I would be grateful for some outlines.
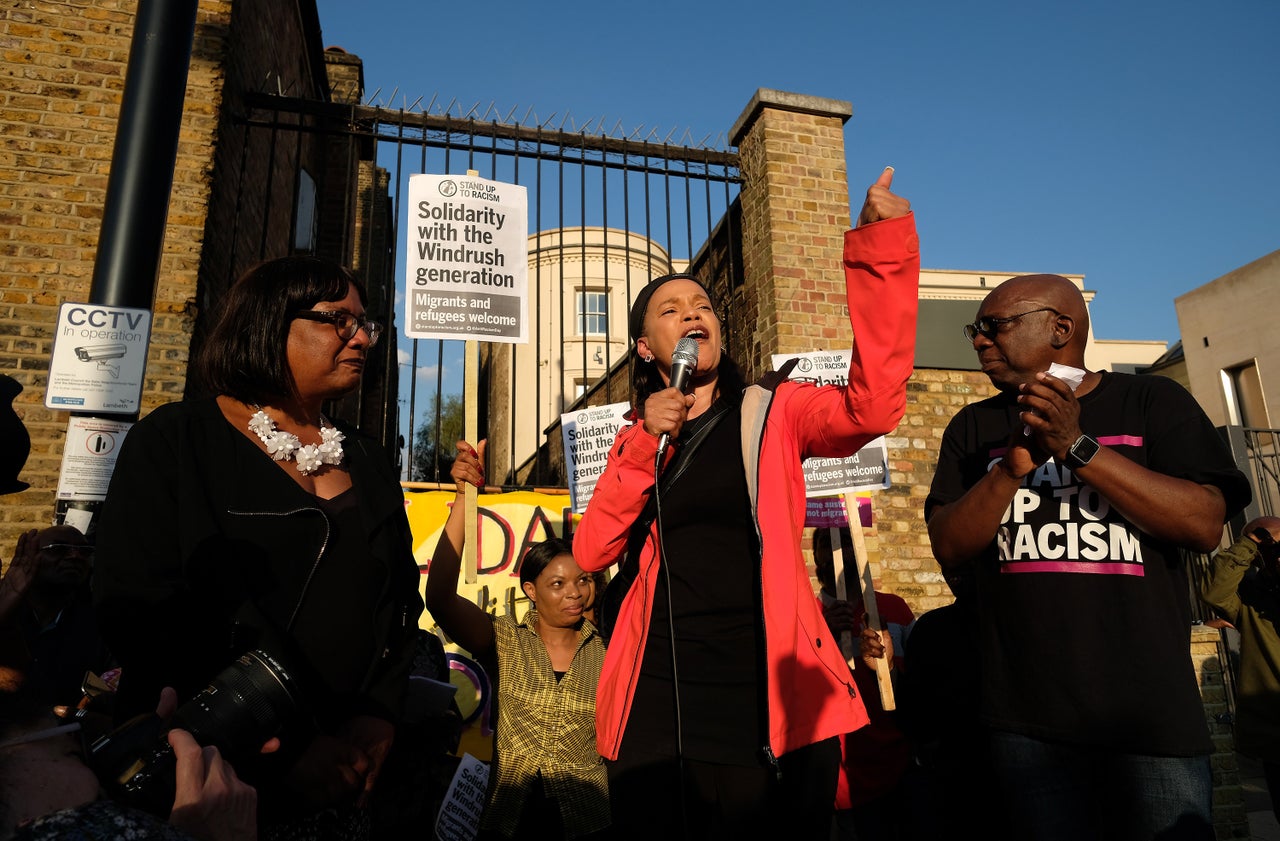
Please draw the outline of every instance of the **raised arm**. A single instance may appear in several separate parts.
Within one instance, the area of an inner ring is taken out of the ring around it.
[[[891,192],[893,169],[887,167],[870,187],[856,227],[845,233],[843,259],[846,300],[853,337],[847,385],[843,388],[802,389],[787,405],[788,417],[799,436],[803,456],[847,456],[870,440],[895,429],[906,408],[906,384],[913,371],[919,291],[919,241],[909,201]]]
[[[38,530],[32,529],[19,535],[13,557],[0,580],[0,688],[19,682],[29,665],[30,655],[24,640],[18,619],[27,609],[26,596],[37,574]]]
[[[491,618],[482,608],[457,593],[457,586],[465,535],[465,490],[468,483],[482,489],[484,485],[483,455],[486,442],[482,440],[476,449],[463,440],[457,443],[458,454],[450,473],[456,485],[456,495],[430,563],[425,588],[425,604],[428,611],[449,637],[473,656],[479,656],[492,650],[494,643],[494,632]]]

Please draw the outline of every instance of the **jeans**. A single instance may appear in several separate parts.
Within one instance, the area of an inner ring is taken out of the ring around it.
[[[1011,837],[1031,841],[1084,841],[1091,838],[1119,841],[1214,841],[1211,811],[1212,782],[1209,756],[1163,757],[1117,753],[1103,748],[1046,742],[1007,732],[992,732],[992,748],[996,772],[1010,820]]]

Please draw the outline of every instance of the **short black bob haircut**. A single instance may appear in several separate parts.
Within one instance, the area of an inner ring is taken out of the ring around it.
[[[192,363],[197,381],[210,395],[224,394],[249,405],[270,403],[282,397],[297,397],[296,384],[287,361],[288,336],[296,313],[310,309],[318,303],[340,301],[355,287],[362,305],[367,306],[367,292],[361,281],[346,268],[335,262],[311,256],[290,256],[264,262],[247,271],[228,291],[217,304],[219,311],[216,323],[197,352]]]

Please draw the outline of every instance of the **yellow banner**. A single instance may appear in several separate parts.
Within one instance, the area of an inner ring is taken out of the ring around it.
[[[565,537],[565,522],[575,523],[569,495],[530,492],[477,495],[477,519],[476,584],[465,584],[464,575],[459,575],[458,592],[493,615],[523,615],[527,600],[519,586],[519,563],[530,545],[552,537]],[[419,626],[442,637],[450,662],[450,680],[457,689],[455,698],[466,725],[457,754],[468,753],[487,762],[492,757],[491,681],[476,661],[444,635],[428,612],[424,611]],[[405,505],[413,536],[413,554],[422,574],[421,588],[429,571],[430,560],[456,496],[453,491],[405,491]]]

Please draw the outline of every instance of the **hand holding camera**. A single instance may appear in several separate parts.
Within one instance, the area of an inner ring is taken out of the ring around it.
[[[1254,519],[1245,526],[1245,533],[1258,544],[1263,563],[1264,570],[1280,573],[1277,567],[1280,560],[1280,517],[1265,516]]]
[[[280,745],[276,734],[298,717],[297,689],[290,672],[273,656],[260,648],[246,653],[217,675],[207,687],[179,708],[172,689],[165,688],[156,714],[139,715],[92,744],[90,762],[112,796],[126,804],[165,817],[175,803],[178,781],[178,757],[168,734],[171,728],[185,731],[199,744],[219,749],[218,762],[237,763],[253,755],[271,752]]]
[[[220,841],[224,839],[243,839],[253,841],[257,836],[257,796],[254,788],[239,780],[232,766],[222,758],[217,748],[212,746],[201,747],[187,731],[180,729],[169,730],[167,740],[176,758],[176,776],[175,797],[168,823],[203,841]]]

